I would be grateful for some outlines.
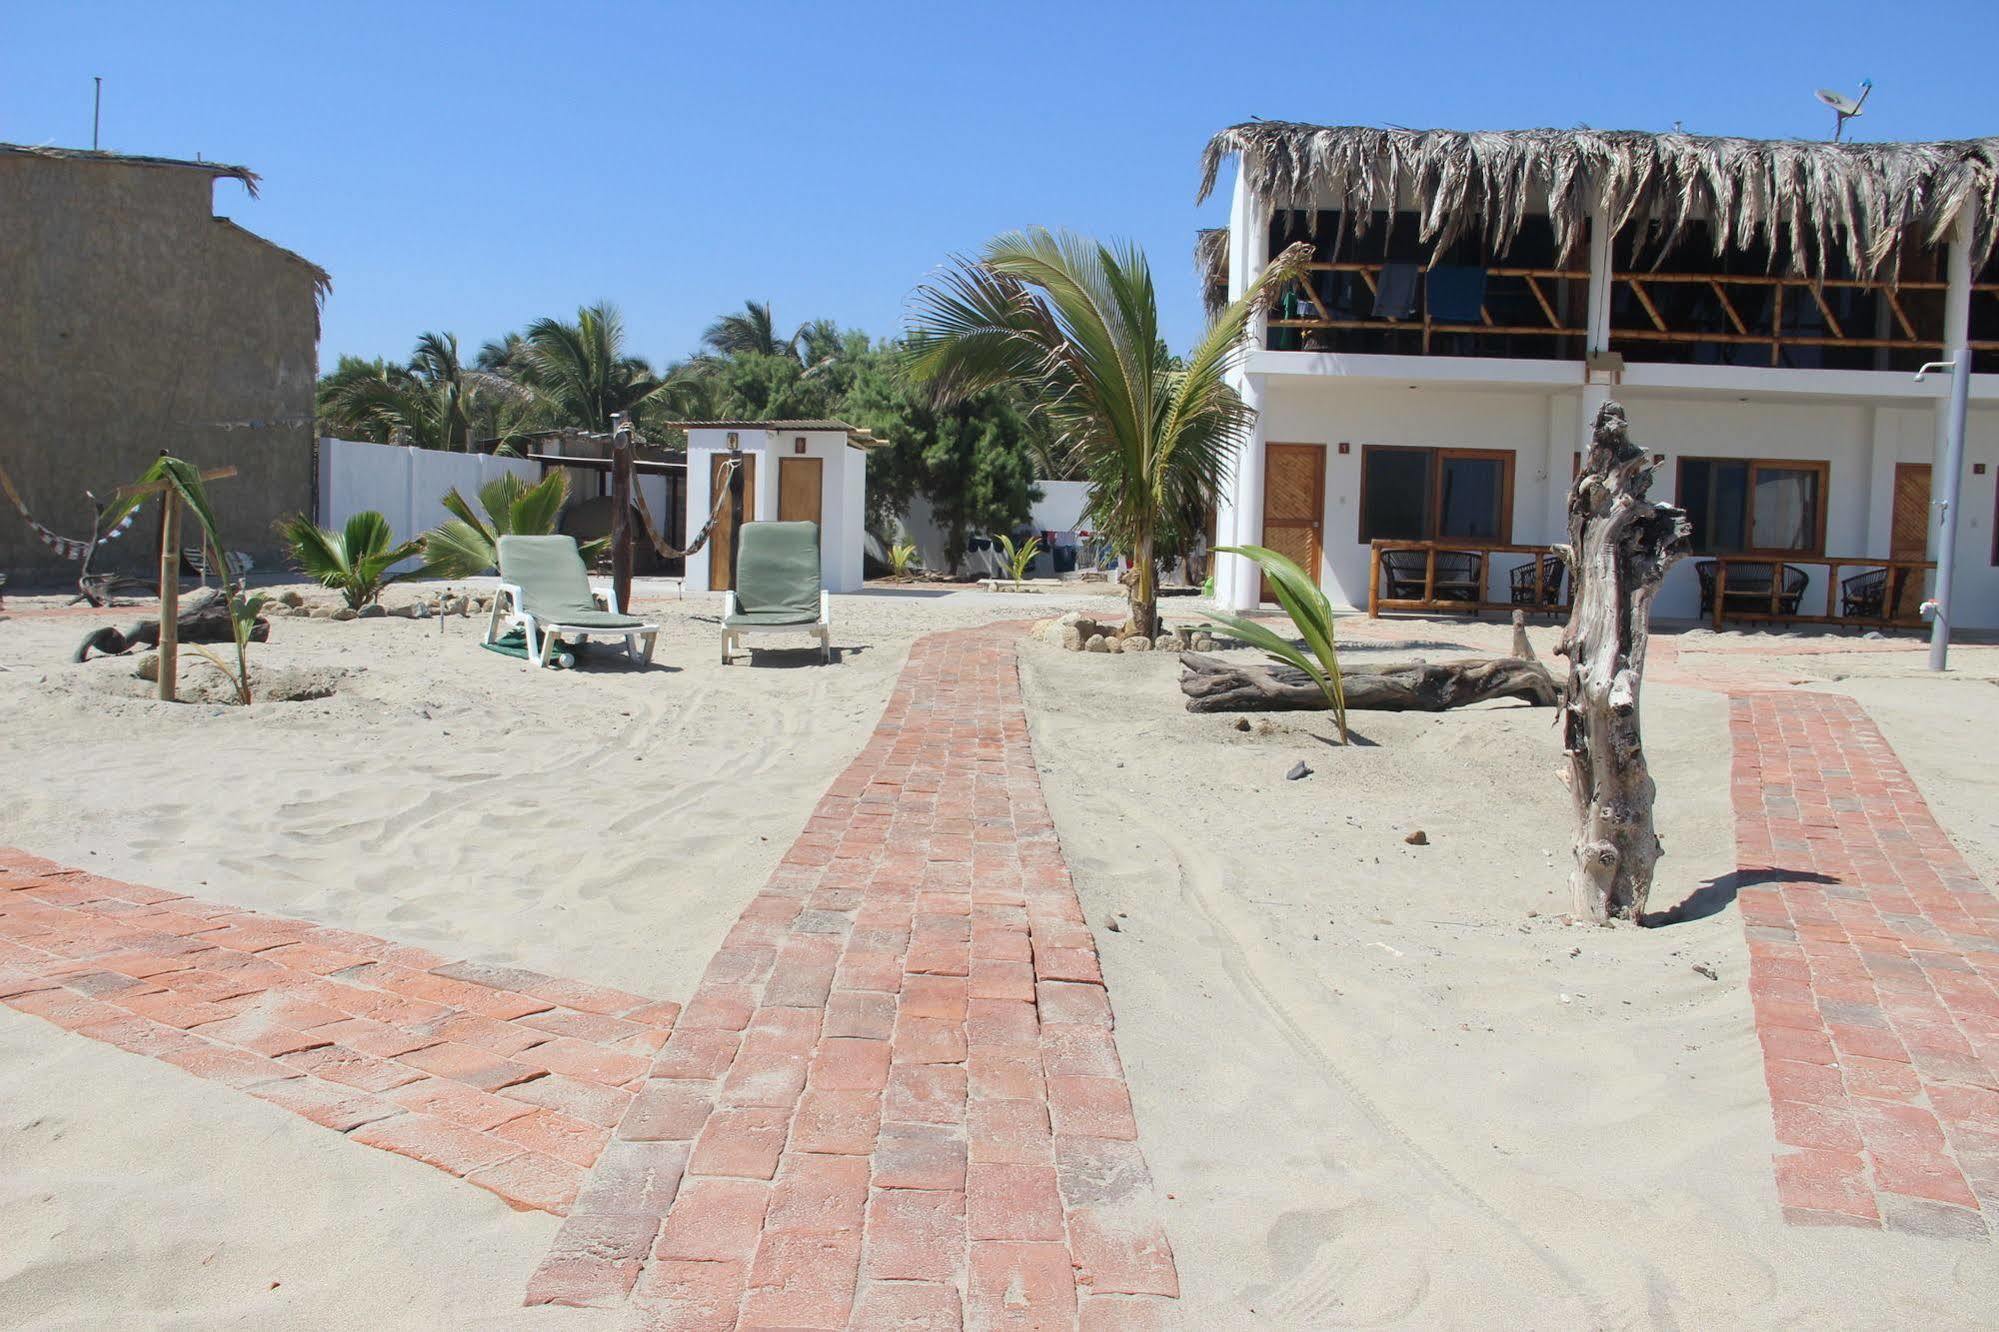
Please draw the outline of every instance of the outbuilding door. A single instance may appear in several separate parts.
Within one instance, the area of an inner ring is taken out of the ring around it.
[[[715,591],[732,588],[730,561],[732,526],[732,510],[725,498],[710,538],[709,551],[709,589]],[[745,521],[753,520],[755,512],[756,482],[756,455],[745,452],[742,457],[744,491],[743,510]],[[730,455],[718,453],[713,456],[711,468],[710,503],[714,504],[724,486],[723,479]]]
[[[1290,557],[1307,572],[1316,586],[1320,580],[1325,469],[1325,447],[1317,444],[1274,444],[1267,444],[1262,545]],[[1267,579],[1261,582],[1260,599],[1267,601],[1276,599]]]
[[[1928,545],[1931,498],[1931,465],[1926,463],[1898,463],[1895,469],[1890,558],[1920,560],[1925,559]],[[1891,577],[1890,586],[1900,585],[1900,594],[1889,612],[1896,616],[1912,616],[1922,599],[1923,581],[1919,571],[1910,571],[1910,576],[1899,579]]]
[[[779,459],[778,520],[822,522],[823,474],[823,459],[812,457],[786,457]]]

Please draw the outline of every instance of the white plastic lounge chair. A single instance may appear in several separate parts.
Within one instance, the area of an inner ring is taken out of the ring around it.
[[[612,588],[592,588],[575,539],[567,536],[503,536],[498,540],[499,577],[485,641],[491,644],[517,625],[523,631],[529,669],[548,666],[560,640],[587,641],[588,637],[624,638],[629,657],[643,664],[651,664],[659,626],[623,613]]]
[[[741,650],[744,633],[807,633],[818,637],[823,662],[830,662],[830,598],[821,581],[819,525],[811,521],[746,523],[741,530],[736,573],[737,588],[724,594],[722,664],[729,665],[734,650]]]

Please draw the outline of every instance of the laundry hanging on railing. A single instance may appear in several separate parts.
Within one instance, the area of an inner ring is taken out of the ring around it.
[[[1426,309],[1430,320],[1443,323],[1477,324],[1481,322],[1487,285],[1487,270],[1482,266],[1439,266],[1430,270],[1427,279]]]

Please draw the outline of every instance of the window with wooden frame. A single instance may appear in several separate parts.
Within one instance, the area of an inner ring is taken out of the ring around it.
[[[1825,461],[1682,457],[1678,464],[1677,498],[1692,524],[1692,549],[1698,554],[1823,555],[1829,467]]]
[[[1366,445],[1362,447],[1359,540],[1458,540],[1504,544],[1510,543],[1515,458],[1512,451]]]

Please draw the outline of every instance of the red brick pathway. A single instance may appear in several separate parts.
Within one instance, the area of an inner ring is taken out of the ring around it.
[[[1177,1275],[1154,1208],[1093,941],[1063,861],[1033,763],[1009,628],[936,633],[918,642],[870,743],[821,800],[806,830],[725,939],[527,1293],[529,1303],[634,1304],[660,1328],[1151,1328],[1176,1323]]]
[[[1839,695],[1808,692],[1743,692],[1730,700],[1740,908],[1753,957],[1750,984],[1780,1150],[1775,1160],[1780,1203],[1793,1223],[1858,1225],[1982,1239],[1999,1219],[1999,905],[1962,860],[1881,733],[1857,702]]]
[[[0,1002],[68,1029],[230,1086],[369,1145],[416,1159],[494,1192],[515,1207],[566,1214],[672,1028],[677,1005],[522,970],[456,962],[417,948],[103,878],[0,848]]]

